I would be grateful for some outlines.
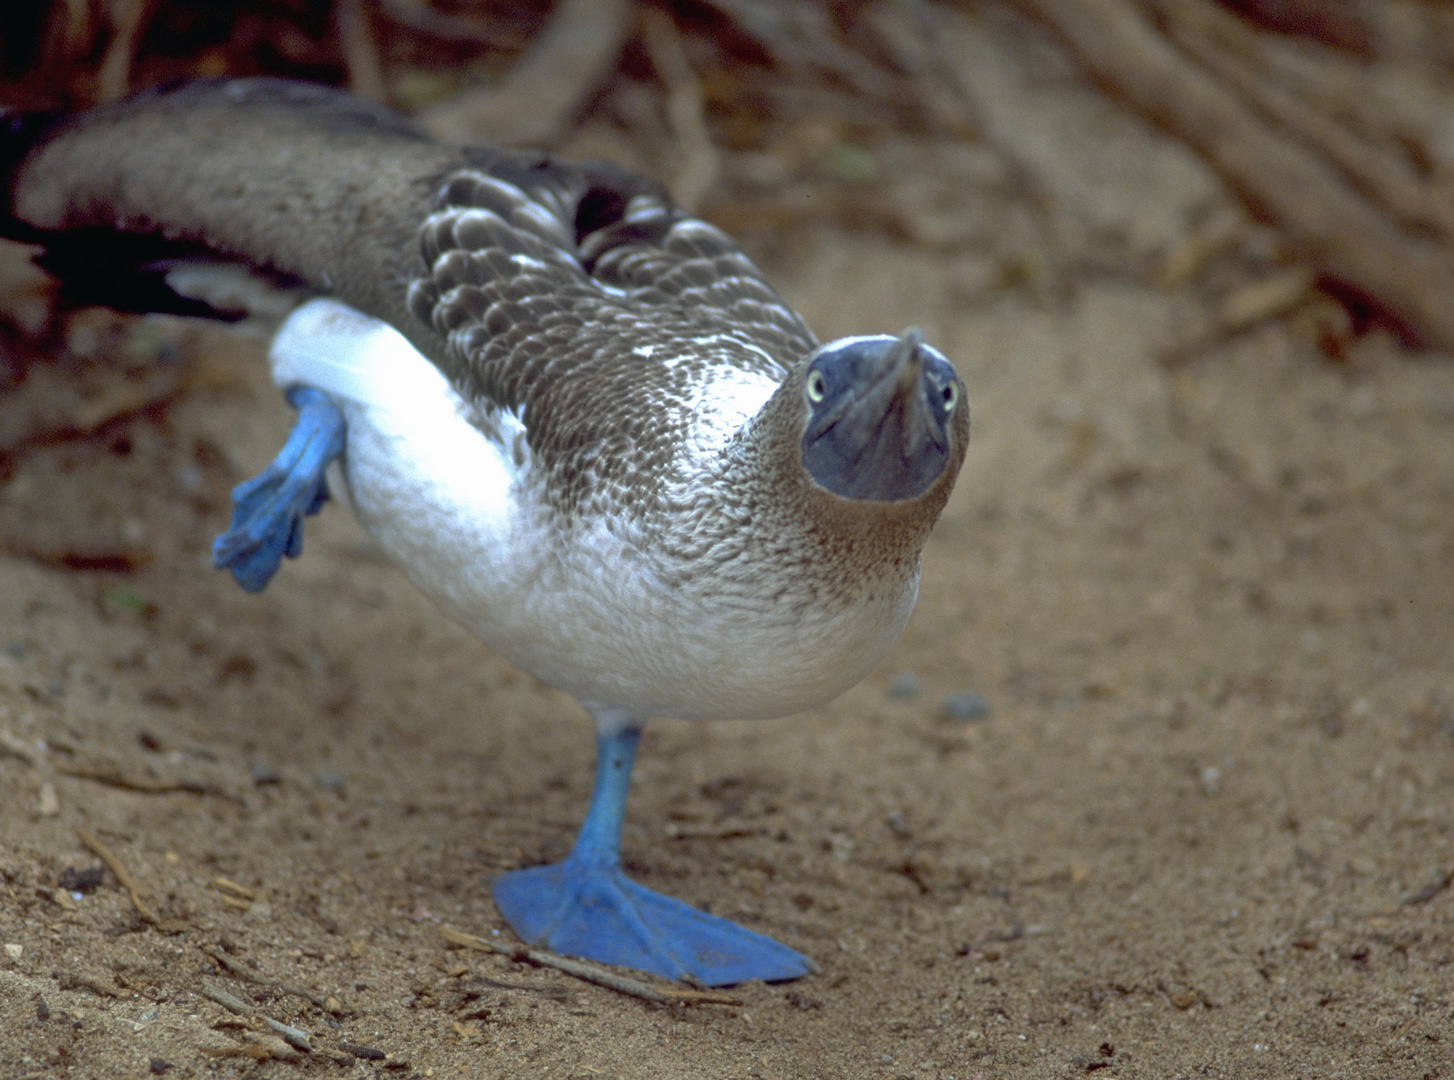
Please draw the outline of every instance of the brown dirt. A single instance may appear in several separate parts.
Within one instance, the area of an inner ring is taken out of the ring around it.
[[[0,759],[0,1076],[143,1076],[158,1058],[171,1076],[792,1077],[1433,1077],[1454,1075],[1454,577],[1454,368],[1371,334],[1334,366],[1291,324],[1267,323],[1167,368],[1155,357],[1203,308],[1133,279],[1088,275],[1062,298],[994,288],[970,304],[956,257],[826,228],[774,247],[771,274],[823,336],[920,323],[956,362],[969,387],[976,431],[961,483],[927,551],[921,602],[903,641],[864,684],[817,712],[778,722],[706,727],[662,721],[647,732],[626,832],[628,867],[642,882],[771,934],[817,959],[822,972],[792,985],[740,987],[740,1006],[653,1006],[552,972],[446,947],[440,925],[508,940],[485,887],[494,872],[564,853],[589,792],[589,725],[572,700],[514,671],[426,606],[336,505],[310,527],[307,554],[256,597],[205,565],[231,486],[268,460],[289,423],[251,339],[224,331],[91,320],[71,337],[73,351],[179,350],[191,374],[171,405],[22,455],[0,498],[0,727],[20,745]],[[233,1017],[199,994],[212,983],[311,1033],[330,1056],[254,1062]],[[113,876],[78,899],[58,890],[63,871],[98,866],[76,827],[96,833],[147,890],[161,924],[143,923]],[[338,1002],[334,1012],[222,972],[203,946]],[[946,718],[944,697],[982,692],[993,711],[973,723]],[[217,878],[254,890],[262,901],[242,908]],[[375,1048],[388,1059],[350,1056],[343,1044]]]

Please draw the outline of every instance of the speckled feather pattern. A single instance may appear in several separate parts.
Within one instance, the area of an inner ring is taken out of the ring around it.
[[[409,286],[409,310],[436,330],[469,376],[469,387],[495,407],[517,410],[546,477],[550,504],[568,520],[581,511],[648,515],[674,480],[699,476],[706,462],[817,344],[732,241],[711,225],[682,215],[653,184],[617,169],[542,163],[528,168],[517,158],[494,155],[494,159],[449,175],[440,185],[437,208],[423,224],[421,248],[428,273]]]

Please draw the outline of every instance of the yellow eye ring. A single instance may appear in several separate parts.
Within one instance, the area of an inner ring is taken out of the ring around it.
[[[957,405],[959,398],[959,389],[957,384],[951,382],[946,384],[941,388],[942,404],[946,414],[951,413]]]
[[[808,373],[805,390],[808,401],[815,405],[821,402],[826,397],[826,380],[821,371],[813,370]]]

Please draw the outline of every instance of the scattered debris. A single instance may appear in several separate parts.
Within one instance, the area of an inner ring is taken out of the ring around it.
[[[205,983],[200,994],[238,1015],[246,1019],[260,1021],[268,1029],[280,1037],[290,1046],[305,1053],[313,1053],[313,1047],[309,1033],[299,1028],[285,1024],[260,1012],[234,996],[219,988]]]
[[[246,907],[264,895],[261,891],[244,886],[224,876],[218,876],[213,879],[212,884],[214,888],[221,892],[228,893],[244,902],[242,906]]]
[[[19,738],[10,732],[0,729],[0,753],[7,754],[23,761],[34,768],[41,769],[46,767],[48,763],[43,751]]]
[[[130,996],[128,992],[122,990],[109,981],[98,976],[61,970],[51,972],[60,990],[87,989],[100,996],[114,998],[121,998]]]
[[[340,1048],[356,1058],[367,1061],[384,1061],[388,1055],[383,1051],[376,1048],[345,1042],[339,1042]]]
[[[973,691],[964,691],[946,695],[941,703],[941,712],[945,719],[960,723],[969,723],[987,719],[992,711],[990,703],[984,695]]]
[[[59,880],[60,887],[68,892],[87,893],[92,891],[100,886],[104,879],[104,869],[100,867],[92,867],[80,870],[73,867],[69,867],[61,873]]]
[[[135,909],[142,919],[155,925],[160,923],[159,918],[146,901],[146,892],[115,854],[93,834],[85,828],[77,826],[75,830],[77,836],[88,849],[105,863],[128,893]]]
[[[166,779],[130,774],[109,763],[55,759],[53,765],[56,771],[69,776],[91,780],[108,786],[150,794],[158,794],[176,792],[232,798],[237,798],[216,784],[191,779]]]
[[[441,933],[447,942],[457,947],[493,953],[516,961],[552,968],[586,981],[644,1000],[664,1004],[694,1005],[698,1004],[741,1005],[740,999],[719,992],[653,985],[598,965],[519,945],[514,946],[481,938],[447,927],[441,927]]]
[[[305,999],[325,1011],[337,1014],[342,1011],[337,997],[333,995],[323,996],[291,982],[271,978],[250,969],[216,946],[203,944],[198,946],[200,950],[234,975],[250,983],[276,990]]]

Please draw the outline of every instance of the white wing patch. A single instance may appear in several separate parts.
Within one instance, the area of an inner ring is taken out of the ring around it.
[[[333,396],[370,408],[394,412],[411,412],[456,396],[446,377],[393,327],[334,300],[320,297],[301,305],[281,326],[271,345],[269,356],[275,383],[283,388],[298,385],[312,386]]]
[[[780,385],[768,376],[729,367],[719,367],[711,370],[710,375],[694,386],[687,404],[687,411],[691,417],[690,442],[698,452],[715,453],[752,417],[756,415]]]

